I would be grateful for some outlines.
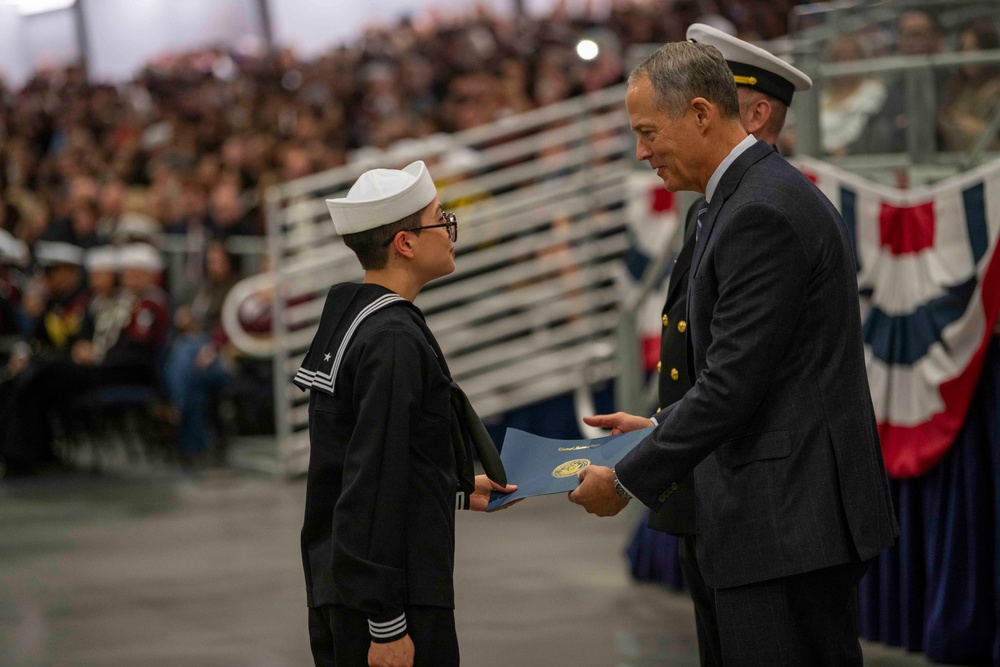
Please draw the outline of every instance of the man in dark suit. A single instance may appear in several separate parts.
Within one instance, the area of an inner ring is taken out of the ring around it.
[[[766,51],[707,25],[696,23],[687,28],[687,39],[716,47],[721,52],[733,74],[738,92],[741,122],[747,133],[774,146],[782,129],[794,92],[811,89],[812,82],[805,74]],[[678,537],[677,546],[678,558],[694,605],[701,666],[712,667],[722,664],[713,592],[705,583],[697,562],[696,549],[695,499],[693,474],[689,474],[679,485],[670,500],[661,511],[650,514],[649,527]],[[661,318],[663,329],[661,337],[657,412],[681,399],[692,385],[686,366],[687,323],[686,318],[688,275],[695,244],[695,227],[698,213],[707,206],[703,196],[688,209],[685,222],[683,246],[675,261]]]
[[[714,595],[722,658],[725,665],[862,665],[857,635],[856,584],[869,562],[899,534],[891,506],[864,364],[854,257],[848,231],[833,205],[801,174],[765,143],[747,135],[741,124],[734,77],[717,48],[684,41],[663,46],[630,75],[626,102],[640,160],[648,160],[668,189],[704,192],[709,207],[696,223],[696,242],[689,272],[687,365],[696,381],[683,398],[658,414],[657,428],[614,468],[586,467],[570,499],[602,517],[617,514],[633,495],[655,512],[663,508],[688,473],[694,469],[698,564]],[[651,419],[617,412],[584,420],[621,433],[650,425]]]

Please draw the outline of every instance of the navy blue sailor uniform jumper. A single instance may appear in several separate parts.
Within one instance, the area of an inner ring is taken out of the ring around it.
[[[417,307],[383,286],[350,283],[333,286],[328,295],[317,334],[293,382],[309,394],[310,455],[301,548],[309,608],[338,604],[366,615],[373,642],[395,641],[407,633],[405,607],[415,605],[454,609],[453,575],[456,509],[467,509],[473,484],[471,445],[456,424],[452,381],[439,348]]]

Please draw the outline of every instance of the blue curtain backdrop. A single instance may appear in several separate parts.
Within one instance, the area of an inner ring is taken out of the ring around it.
[[[1000,335],[992,337],[984,369],[964,425],[953,446],[936,468],[921,478],[889,481],[902,534],[896,547],[883,552],[859,586],[859,602],[862,637],[922,653],[931,661],[959,665],[1000,665],[1000,502]],[[627,550],[635,579],[658,582],[678,591],[683,585],[674,538],[648,529],[642,522]]]

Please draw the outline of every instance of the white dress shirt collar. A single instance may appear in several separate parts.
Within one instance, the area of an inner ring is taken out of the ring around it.
[[[752,135],[748,135],[745,139],[735,146],[725,159],[720,163],[708,182],[705,193],[706,202],[710,203],[713,195],[722,177],[731,165],[740,155],[756,143],[757,139]]]

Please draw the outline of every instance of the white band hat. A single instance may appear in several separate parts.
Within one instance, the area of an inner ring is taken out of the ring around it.
[[[85,262],[86,268],[90,271],[118,271],[120,263],[118,250],[113,245],[96,246],[87,251]]]
[[[26,244],[21,240],[16,238],[6,230],[0,229],[0,264],[12,264],[20,266],[26,265],[28,260],[28,249]]]
[[[59,265],[67,265],[82,266],[84,261],[84,250],[80,247],[66,242],[56,241],[38,241],[33,249],[36,262],[43,267],[51,267]]]
[[[157,249],[150,245],[145,243],[134,243],[121,246],[118,251],[119,266],[122,268],[128,268],[141,269],[154,272],[163,270],[163,261],[160,253]]]
[[[401,170],[377,168],[363,173],[349,191],[345,198],[327,199],[326,202],[337,233],[343,235],[356,233],[393,223],[424,208],[436,198],[437,194],[435,185],[423,161],[415,161]]]

